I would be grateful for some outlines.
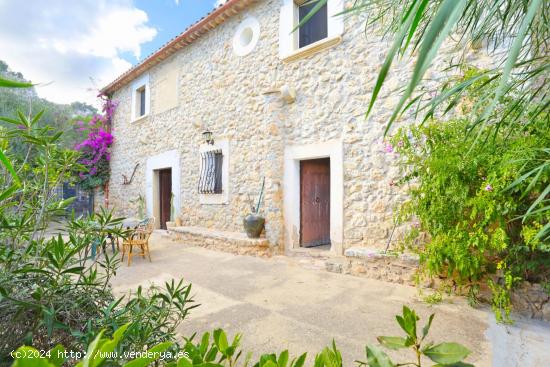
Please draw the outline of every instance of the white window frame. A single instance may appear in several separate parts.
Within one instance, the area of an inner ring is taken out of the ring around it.
[[[340,13],[344,10],[344,0],[327,0],[327,37],[323,39],[303,47],[299,49],[299,30],[291,32],[299,23],[299,7],[294,0],[282,0],[283,4],[280,10],[279,37],[279,58],[284,59],[298,52],[320,46],[322,44],[333,41],[341,36],[344,31],[344,16],[334,16]]]
[[[148,116],[150,112],[150,88],[149,75],[145,74],[138,79],[132,83],[132,100],[131,117],[131,121],[134,122],[142,119]],[[143,116],[139,116],[140,107],[138,104],[139,93],[138,92],[141,88],[145,88],[145,112]]]
[[[199,193],[199,204],[223,205],[229,203],[229,140],[225,139],[221,140],[216,140],[213,145],[203,144],[199,147],[199,156],[198,167],[200,167],[202,153],[217,150],[221,150],[223,156],[222,169],[222,193],[206,194]]]

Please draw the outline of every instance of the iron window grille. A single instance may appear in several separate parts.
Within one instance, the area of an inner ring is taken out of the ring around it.
[[[223,155],[221,149],[216,150],[212,150],[204,152],[201,152],[201,164],[199,177],[198,192],[201,194],[218,194],[222,193],[222,177]]]

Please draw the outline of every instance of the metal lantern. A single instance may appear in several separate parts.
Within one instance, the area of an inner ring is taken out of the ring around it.
[[[212,132],[208,130],[207,130],[202,133],[204,140],[206,144],[213,145],[214,143],[214,139],[212,137]]]

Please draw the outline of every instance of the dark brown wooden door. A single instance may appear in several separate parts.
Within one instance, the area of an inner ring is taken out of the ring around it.
[[[301,247],[309,247],[330,244],[330,158],[307,160],[300,162],[301,199],[300,204],[301,232]]]
[[[172,184],[171,175],[171,169],[164,169],[158,171],[159,177],[159,194],[160,228],[167,229],[166,222],[170,220],[171,204],[170,206],[172,192],[171,191]]]

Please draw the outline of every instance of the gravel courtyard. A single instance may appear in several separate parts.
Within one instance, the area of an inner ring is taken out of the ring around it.
[[[180,333],[187,336],[221,327],[231,335],[243,333],[242,349],[257,354],[288,349],[294,357],[301,352],[308,351],[307,365],[311,365],[315,354],[334,340],[342,352],[345,366],[354,366],[353,360],[365,359],[365,344],[370,343],[376,344],[376,335],[402,335],[394,317],[406,303],[420,314],[422,326],[431,312],[436,314],[430,334],[433,341],[458,341],[474,352],[467,360],[477,366],[543,366],[545,361],[550,361],[550,325],[523,319],[511,328],[495,324],[492,314],[486,309],[472,309],[460,297],[431,307],[421,301],[416,289],[412,287],[304,268],[295,259],[282,256],[266,259],[228,254],[174,242],[156,232],[151,239],[152,264],[136,256],[130,268],[123,264],[112,283],[116,293],[123,294],[142,285],[154,283],[162,285],[166,280],[183,278],[192,284],[194,298],[201,306],[191,311],[191,315],[182,325]],[[399,361],[403,361],[400,355],[391,352]]]

